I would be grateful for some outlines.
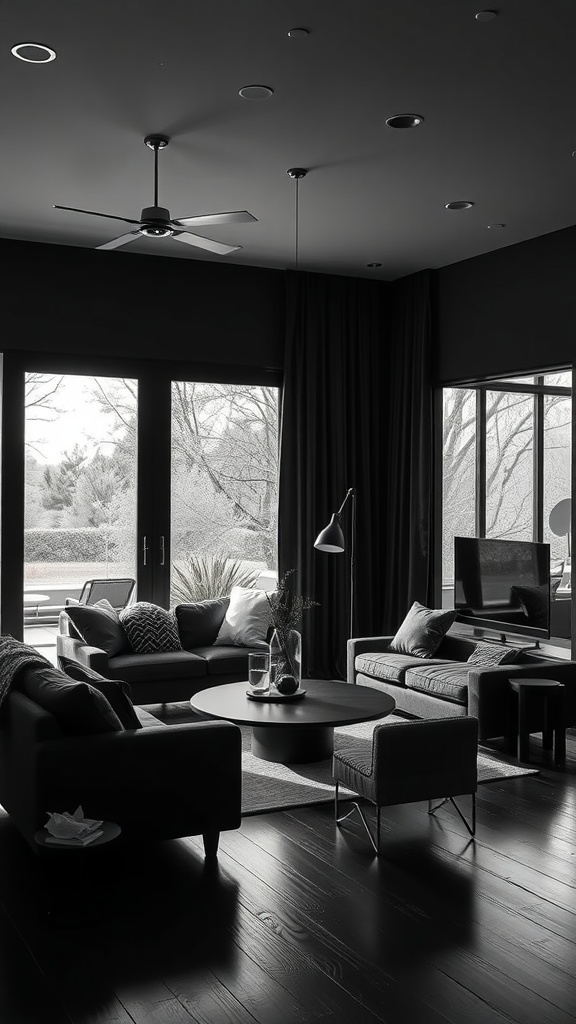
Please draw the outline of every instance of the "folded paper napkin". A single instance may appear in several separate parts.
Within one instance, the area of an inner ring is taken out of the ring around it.
[[[48,821],[45,826],[46,830],[55,838],[62,839],[84,838],[101,827],[103,823],[101,820],[84,818],[83,808],[79,805],[73,813],[67,812],[60,813],[56,812],[48,814]]]

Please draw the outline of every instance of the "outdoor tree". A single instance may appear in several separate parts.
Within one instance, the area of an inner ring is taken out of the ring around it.
[[[61,462],[55,466],[47,466],[43,473],[44,487],[43,504],[46,509],[58,511],[71,507],[74,499],[77,484],[87,460],[86,450],[76,443],[71,452],[64,451]]]

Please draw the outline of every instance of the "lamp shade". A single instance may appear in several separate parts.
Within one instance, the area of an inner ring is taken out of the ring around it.
[[[314,547],[319,550],[332,553],[340,553],[345,551],[345,539],[340,524],[340,518],[338,513],[334,513],[329,523],[319,534],[315,542]]]

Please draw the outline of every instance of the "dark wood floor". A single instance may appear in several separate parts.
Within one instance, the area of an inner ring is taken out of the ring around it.
[[[303,1024],[315,1021],[362,1024],[477,1024],[574,1024],[576,1005],[576,734],[569,734],[567,769],[557,772],[535,738],[532,751],[540,775],[481,785],[478,797],[478,837],[473,845],[456,815],[448,807],[431,819],[424,805],[397,807],[383,815],[384,856],[377,862],[359,827],[336,833],[330,806],[245,818],[241,830],[223,835],[217,872],[204,871],[201,839],[180,840],[113,856],[101,877],[87,876],[84,884],[104,915],[99,923],[59,929],[45,923],[39,867],[5,815],[0,820],[0,1021],[4,1024],[192,1024]]]

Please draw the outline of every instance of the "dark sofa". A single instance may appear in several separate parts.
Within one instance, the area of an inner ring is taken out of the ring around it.
[[[248,654],[262,648],[214,645],[229,604],[229,597],[203,601],[179,605],[174,608],[182,650],[141,654],[136,654],[128,648],[120,653],[110,654],[101,647],[91,645],[84,640],[65,611],[60,614],[57,641],[58,666],[65,671],[69,663],[74,662],[94,670],[107,678],[123,680],[130,684],[134,703],[140,705],[184,701],[199,691],[208,687],[248,679]]]
[[[99,682],[76,682],[48,664],[33,666],[21,672],[0,707],[0,802],[35,853],[42,857],[44,849],[35,842],[35,832],[46,824],[48,812],[74,811],[81,804],[86,816],[117,822],[123,831],[118,842],[144,842],[203,834],[207,856],[215,855],[220,831],[238,828],[241,820],[241,731],[232,723],[216,721],[165,725],[141,708],[131,708],[128,696],[122,697],[136,719],[126,727],[100,729],[100,708],[92,709],[94,692]],[[48,691],[55,686],[56,698]]]
[[[576,726],[576,662],[546,657],[537,649],[519,651],[515,660],[510,664],[479,666],[466,663],[478,643],[477,639],[448,633],[442,640],[433,658],[421,658],[389,651],[392,636],[355,638],[348,641],[348,681],[379,688],[393,697],[398,711],[424,719],[451,716],[472,716],[478,719],[480,741],[506,736],[512,696],[508,680],[519,677],[553,679],[565,684],[566,726]],[[535,721],[532,731],[536,732],[540,723]]]

